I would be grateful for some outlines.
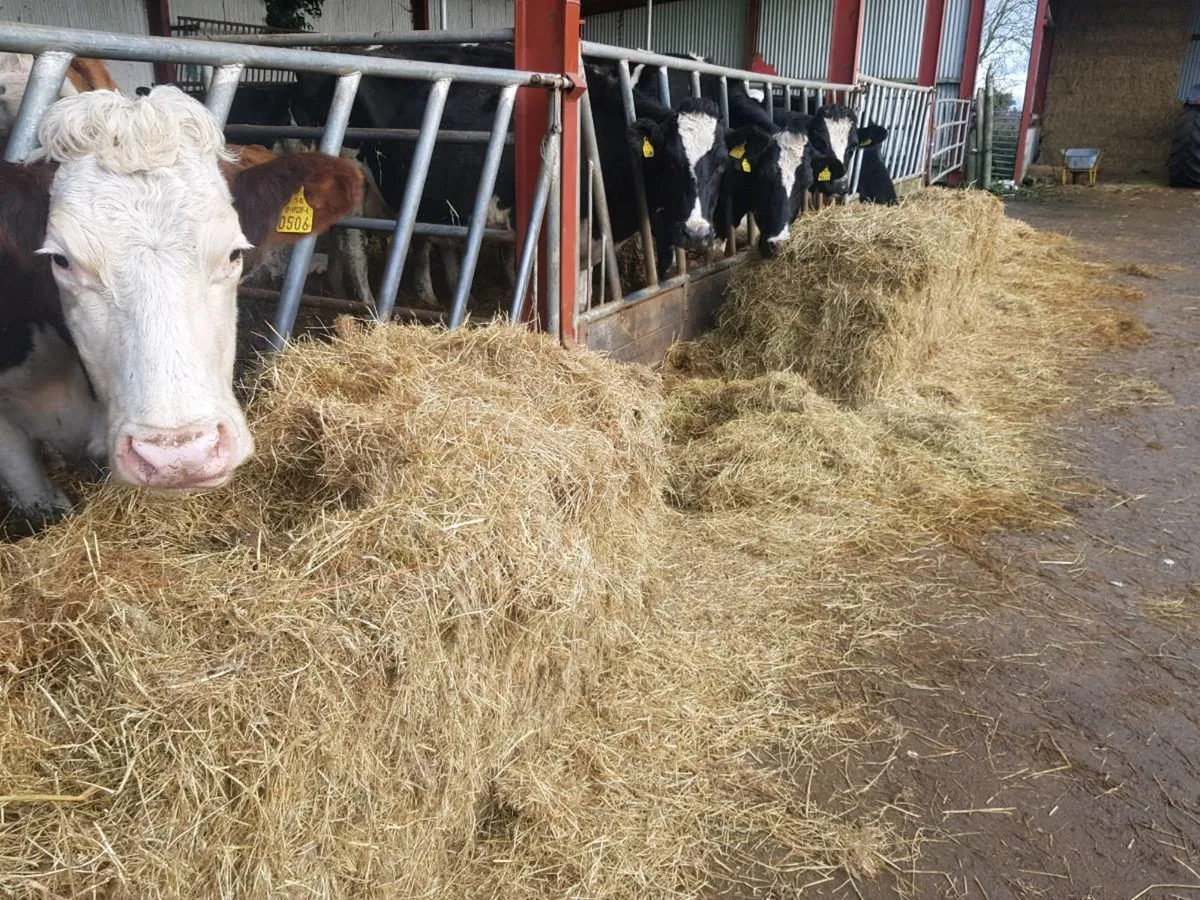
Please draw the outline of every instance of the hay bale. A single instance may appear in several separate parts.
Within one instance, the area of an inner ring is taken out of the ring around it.
[[[910,376],[971,320],[977,286],[994,274],[996,260],[996,238],[1003,215],[1001,203],[984,192],[928,190],[897,206],[835,206],[797,220],[792,237],[776,260],[749,267],[732,282],[710,351],[730,377],[754,377],[774,371],[797,371],[818,390],[842,402],[859,405],[880,394],[890,384]]]
[[[260,450],[228,490],[175,502],[111,488],[93,488],[85,512],[35,539],[0,548],[0,785],[0,893],[5,896],[288,897],[298,888],[330,897],[455,895],[454,868],[482,833],[495,777],[547,738],[599,671],[616,639],[643,617],[643,579],[655,554],[663,482],[658,391],[652,376],[508,327],[447,334],[396,325],[365,330],[344,319],[333,344],[301,343],[269,362],[249,411]]]

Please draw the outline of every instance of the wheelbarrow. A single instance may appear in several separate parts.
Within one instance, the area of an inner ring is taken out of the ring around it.
[[[1095,187],[1099,163],[1102,155],[1102,150],[1098,148],[1072,148],[1061,151],[1062,156],[1061,181],[1062,185],[1077,183],[1076,177],[1081,174],[1087,174],[1089,186]]]

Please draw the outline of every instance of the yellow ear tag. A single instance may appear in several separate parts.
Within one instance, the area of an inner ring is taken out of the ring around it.
[[[744,172],[749,173],[751,170],[751,166],[748,160],[743,158],[741,161],[741,167]]]
[[[745,145],[741,144],[736,146],[729,150],[729,157],[736,159],[743,159],[745,152]]]
[[[817,180],[823,182],[831,181],[832,177],[831,171],[828,167],[824,168],[818,173]]]
[[[643,138],[642,151],[643,157],[648,159],[654,157],[655,153],[653,146],[647,138]]]
[[[870,138],[861,141],[859,146],[866,147],[870,146],[873,142]]]
[[[276,226],[276,232],[286,234],[310,234],[313,230],[313,224],[314,210],[307,202],[304,195],[304,189],[302,185],[292,196],[283,208]]]

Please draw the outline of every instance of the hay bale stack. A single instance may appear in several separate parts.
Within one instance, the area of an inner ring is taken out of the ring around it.
[[[841,402],[860,405],[879,395],[888,385],[911,375],[972,319],[978,286],[995,273],[997,232],[1004,217],[1000,202],[985,193],[929,190],[897,206],[837,206],[799,219],[783,252],[769,263],[753,266],[733,282],[710,351],[729,377],[750,378],[776,371],[797,371],[821,392]]]
[[[28,542],[0,547],[0,860],[0,894],[5,896],[276,897],[299,891],[330,897],[454,895],[454,870],[478,835],[497,774],[547,738],[599,671],[611,646],[643,615],[643,579],[655,554],[663,483],[658,389],[652,377],[507,326],[449,334],[395,325],[366,330],[343,320],[333,344],[301,343],[270,362],[249,409],[260,452],[227,490],[178,502],[98,487],[81,515]]]

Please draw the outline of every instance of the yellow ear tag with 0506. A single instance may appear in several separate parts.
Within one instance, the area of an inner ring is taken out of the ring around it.
[[[751,166],[748,159],[743,158],[741,161],[741,167],[744,172],[749,173],[751,170]]]
[[[655,153],[653,146],[647,138],[643,138],[642,151],[643,157],[648,159],[654,157]]]
[[[729,150],[729,157],[736,159],[743,159],[745,152],[745,145],[741,144],[736,146]]]
[[[860,142],[860,146],[864,147],[868,147],[872,145],[873,141],[869,138],[864,139]]]
[[[292,234],[310,234],[313,230],[314,209],[307,203],[304,194],[304,189],[302,185],[292,196],[282,209],[276,228],[277,233]]]
[[[823,182],[831,181],[832,177],[831,171],[827,166],[818,173],[817,180]]]

